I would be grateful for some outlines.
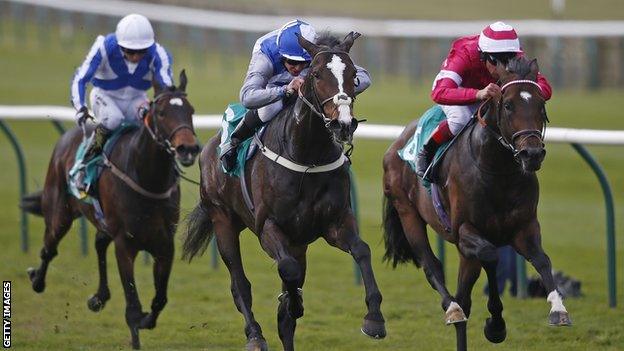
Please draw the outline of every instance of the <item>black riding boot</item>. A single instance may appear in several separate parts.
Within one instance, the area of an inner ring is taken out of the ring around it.
[[[438,149],[440,145],[434,139],[430,137],[424,145],[422,149],[418,152],[416,164],[416,173],[418,177],[423,178],[424,174],[431,163],[435,154]]]
[[[97,125],[94,131],[94,135],[93,140],[89,145],[82,160],[82,164],[86,166],[86,164],[99,155],[100,155],[107,140],[112,134],[113,132],[101,125]],[[86,175],[86,167],[83,167],[79,172],[76,183],[77,187],[80,191],[86,191],[86,186],[84,183],[84,179]]]
[[[263,122],[259,118],[257,110],[248,110],[243,119],[236,128],[232,134],[230,140],[229,148],[223,151],[220,157],[224,168],[228,172],[232,171],[235,168],[237,159],[237,149],[240,144],[252,136],[256,130],[262,126]]]

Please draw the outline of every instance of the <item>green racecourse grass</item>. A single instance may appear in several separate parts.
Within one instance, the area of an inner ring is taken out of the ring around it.
[[[570,328],[547,327],[548,305],[544,299],[518,300],[505,295],[503,299],[508,330],[508,340],[496,346],[486,341],[482,333],[483,323],[487,316],[486,299],[481,292],[484,281],[482,276],[473,293],[473,312],[469,325],[469,346],[476,350],[541,350],[553,348],[564,350],[624,350],[622,311],[624,304],[623,258],[624,154],[619,147],[590,147],[609,174],[617,206],[619,308],[607,308],[603,201],[597,181],[569,145],[549,144],[547,158],[539,175],[542,190],[539,211],[543,232],[543,244],[555,267],[581,280],[584,298],[566,300],[566,304],[575,324]],[[412,266],[402,266],[395,270],[380,261],[383,254],[381,224],[381,159],[390,141],[357,140],[353,159],[360,199],[361,235],[371,246],[375,272],[384,299],[382,307],[387,322],[388,338],[379,342],[364,337],[359,330],[365,311],[363,287],[353,285],[352,258],[320,241],[310,246],[305,294],[306,315],[298,322],[296,341],[299,350],[454,350],[456,332],[443,324],[439,297],[429,286],[422,271]],[[0,277],[13,281],[13,343],[17,350],[97,350],[128,349],[129,334],[124,320],[125,303],[112,248],[108,255],[109,278],[112,297],[103,311],[95,315],[86,308],[86,300],[96,289],[98,280],[91,228],[89,257],[81,257],[76,229],[72,229],[60,245],[59,256],[50,264],[46,292],[40,295],[31,290],[25,268],[39,264],[38,254],[42,242],[43,220],[30,216],[31,249],[26,255],[20,251],[17,173],[14,155],[5,137],[0,137],[0,162],[5,170],[0,173],[0,232],[2,245]],[[176,259],[169,285],[169,301],[154,330],[141,332],[143,347],[148,350],[241,350],[244,345],[243,320],[231,300],[228,272],[221,263],[217,270],[211,270],[209,254],[189,264]],[[20,46],[0,41],[0,65],[3,77],[0,81],[0,104],[68,104],[68,80],[87,50],[87,43],[75,50],[50,49],[44,52],[29,46]],[[209,57],[199,65],[188,53],[175,50],[176,60],[175,71],[187,66],[189,98],[199,113],[220,113],[228,102],[235,101],[246,63],[243,58],[224,63],[220,57]],[[589,92],[557,91],[548,106],[552,126],[587,128],[624,129],[622,91]],[[430,105],[427,81],[415,87],[400,79],[378,81],[357,100],[356,112],[373,123],[406,124]],[[255,237],[246,231],[242,236],[243,261],[253,288],[255,313],[272,350],[280,349],[275,313],[280,285],[275,265],[260,248]],[[29,190],[39,189],[44,179],[46,168],[57,134],[48,122],[11,122],[10,125],[23,143],[27,157]],[[148,308],[153,294],[151,269],[139,259],[136,266],[136,279],[144,308]],[[197,186],[182,183],[182,213],[187,213],[198,200]],[[457,256],[453,247],[447,244],[447,277],[449,288],[455,290]],[[205,143],[214,131],[198,132],[201,141]],[[234,71],[226,76],[219,67],[227,63]],[[189,172],[190,178],[199,179],[196,165]],[[180,226],[177,247],[184,227]]]

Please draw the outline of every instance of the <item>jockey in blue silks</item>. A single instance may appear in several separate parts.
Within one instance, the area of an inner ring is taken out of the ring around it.
[[[140,112],[149,102],[146,92],[152,85],[152,78],[163,89],[174,85],[171,70],[172,59],[168,52],[159,44],[155,42],[153,29],[148,19],[140,14],[130,14],[121,19],[117,26],[115,33],[97,37],[81,66],[76,71],[71,84],[71,103],[77,109],[76,118],[77,123],[80,127],[91,117],[85,103],[86,87],[89,82],[93,85],[90,95],[90,103],[92,111],[97,118],[94,139],[84,154],[83,165],[100,154],[106,141],[113,131],[124,121],[135,123],[141,118]]]
[[[300,34],[310,42],[316,43],[317,37],[315,29],[307,23],[300,20],[294,20],[287,23],[280,28],[264,35],[255,42],[247,73],[242,87],[240,91],[240,100],[243,106],[249,110],[232,134],[229,146],[222,149],[220,157],[225,171],[230,171],[236,166],[237,148],[242,142],[251,137],[256,130],[277,115],[283,108],[283,99],[289,97],[299,90],[308,72],[308,66],[313,58],[299,44],[296,34]],[[364,69],[356,65],[357,72],[355,93],[359,94],[371,85],[370,74]]]

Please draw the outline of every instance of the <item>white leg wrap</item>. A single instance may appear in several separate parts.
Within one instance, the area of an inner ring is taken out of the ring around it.
[[[547,301],[551,303],[551,308],[550,312],[564,312],[568,313],[564,305],[561,296],[555,289],[548,294]]]
[[[455,310],[461,310],[461,307],[455,302],[451,302],[449,306],[446,311],[446,313],[448,313]]]

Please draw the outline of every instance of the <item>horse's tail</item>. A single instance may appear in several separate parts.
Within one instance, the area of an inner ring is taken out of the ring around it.
[[[42,209],[42,190],[26,195],[22,197],[20,202],[19,207],[29,213],[39,216],[43,216]]]
[[[386,250],[382,261],[392,261],[392,266],[396,267],[398,264],[413,261],[416,266],[420,268],[420,263],[418,257],[416,257],[405,235],[397,210],[392,203],[387,197],[384,197],[384,210],[383,217],[384,239]]]
[[[195,256],[203,254],[207,248],[213,235],[213,226],[211,218],[206,207],[200,202],[186,218],[187,226],[187,232],[184,241],[182,258],[190,262]]]

